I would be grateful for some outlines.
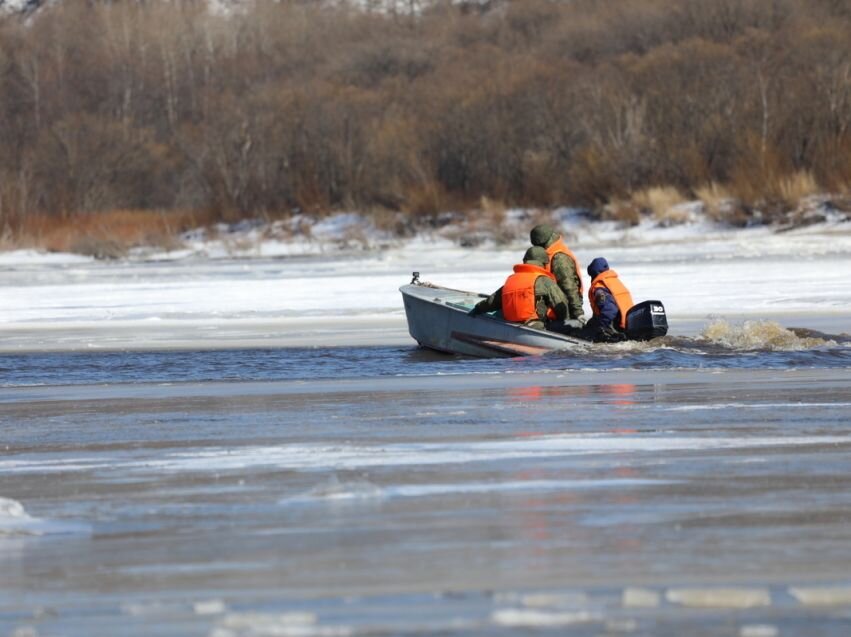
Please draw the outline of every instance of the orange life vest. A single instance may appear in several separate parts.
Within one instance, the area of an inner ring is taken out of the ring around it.
[[[507,321],[524,323],[531,320],[539,320],[536,304],[535,283],[540,276],[545,276],[555,281],[555,277],[545,269],[531,264],[519,264],[514,266],[514,273],[507,278],[503,287],[501,296],[503,315]]]
[[[620,327],[622,330],[626,329],[626,319],[628,311],[633,307],[634,303],[631,294],[619,279],[617,273],[613,270],[609,269],[599,274],[592,280],[589,291],[589,298],[594,316],[599,316],[600,311],[596,304],[594,293],[597,289],[602,287],[607,289],[612,295],[620,313]]]
[[[579,294],[582,295],[584,291],[582,280],[580,264],[576,256],[567,246],[561,237],[549,247],[546,250],[550,260],[547,267],[548,271],[552,272],[552,260],[555,255],[559,253],[564,253],[571,259],[575,269],[576,278],[579,283]]]

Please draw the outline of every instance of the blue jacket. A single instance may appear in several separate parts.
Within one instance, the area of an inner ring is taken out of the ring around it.
[[[619,313],[619,309],[611,293],[604,288],[597,288],[594,293],[594,300],[599,311],[598,320],[600,328],[609,328],[618,324],[616,321]],[[589,265],[587,269],[588,273],[592,280],[601,273],[608,270],[609,266],[605,258],[599,257],[593,260]]]

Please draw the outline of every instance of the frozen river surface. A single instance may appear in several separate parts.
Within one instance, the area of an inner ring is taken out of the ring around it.
[[[0,465],[0,632],[4,635],[190,635],[229,636],[542,633],[588,635],[847,635],[851,629],[851,380],[849,352],[834,349],[825,366],[802,369],[741,368],[543,371],[512,361],[488,362],[482,374],[463,361],[464,373],[239,382],[133,383],[7,387],[0,394],[4,446]],[[407,361],[422,372],[443,362]]]
[[[423,279],[448,287],[490,293],[502,284],[527,247],[523,244],[465,249],[445,241],[415,240],[397,248],[351,253],[328,249],[328,254],[282,258],[263,256],[264,244],[259,244],[254,258],[218,259],[197,256],[151,255],[145,260],[105,263],[68,255],[51,256],[14,253],[0,256],[0,352],[201,349],[346,345],[409,345],[398,287],[409,282],[413,271],[420,271]],[[583,240],[571,243],[582,264],[604,255],[631,290],[635,299],[661,299],[665,303],[674,334],[697,333],[710,316],[731,319],[774,319],[782,324],[837,333],[851,330],[851,222],[775,233],[763,228],[723,232],[701,226],[688,229],[637,228],[607,235],[603,244],[590,229],[575,230]]]
[[[96,637],[164,635],[218,637],[530,634],[759,637],[851,634],[851,381],[849,236],[804,236],[670,245],[656,251],[618,246],[604,251],[639,297],[661,297],[671,314],[671,335],[658,344],[603,346],[588,354],[501,360],[454,359],[417,350],[406,334],[397,288],[417,268],[435,282],[484,291],[498,286],[517,254],[434,249],[347,259],[192,260],[176,263],[11,262],[0,273],[4,302],[0,322],[0,637]],[[742,283],[746,272],[760,272],[760,287]],[[597,247],[586,246],[579,257],[596,257]]]

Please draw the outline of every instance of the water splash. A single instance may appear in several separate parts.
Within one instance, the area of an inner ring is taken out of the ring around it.
[[[23,535],[40,534],[34,529],[40,524],[40,520],[29,515],[20,502],[9,498],[0,497],[0,537],[11,535]]]
[[[36,536],[60,534],[88,534],[91,530],[87,525],[72,523],[56,522],[33,517],[28,514],[21,503],[13,499],[0,497],[0,538],[12,536]]]
[[[701,339],[727,348],[739,350],[797,351],[836,344],[832,341],[812,336],[801,336],[773,321],[764,320],[746,321],[740,324],[732,324],[725,320],[719,319],[711,322],[702,332]]]
[[[332,503],[343,503],[357,501],[373,501],[383,499],[386,495],[380,487],[366,480],[340,480],[337,474],[332,474],[330,478],[316,485],[303,494],[290,498],[285,498],[281,502],[294,503],[306,503],[320,501]]]

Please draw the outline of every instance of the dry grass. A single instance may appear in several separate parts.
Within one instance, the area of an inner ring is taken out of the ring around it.
[[[731,202],[727,202],[727,210],[720,209],[720,220],[728,221],[731,216],[738,218],[745,214],[750,222],[769,223],[797,223],[800,209],[806,208],[806,199],[823,192],[813,174],[808,171],[784,172],[777,169],[768,171],[759,181],[754,181],[754,175],[742,175],[730,185],[730,189],[737,197]],[[734,225],[742,225],[733,220]]]
[[[366,218],[371,219],[376,229],[380,231],[386,232],[397,237],[412,237],[415,233],[415,228],[410,217],[401,212],[387,209],[382,207],[369,210],[365,213]]]
[[[633,203],[650,213],[656,221],[663,225],[676,225],[688,221],[688,215],[686,211],[677,208],[678,204],[682,204],[687,201],[676,188],[669,186],[655,186],[633,193],[631,199]]]
[[[183,231],[211,223],[213,218],[203,213],[184,211],[114,210],[105,212],[64,216],[35,215],[24,218],[12,232],[9,242],[18,247],[28,247],[58,252],[69,252],[88,255],[98,258],[119,258],[125,255],[129,249],[140,246],[153,247],[169,250],[181,247],[177,236]]]
[[[751,186],[741,189],[741,183],[728,186],[712,182],[696,189],[696,195],[704,203],[707,215],[711,220],[740,227],[755,223],[778,223],[783,222],[800,223],[799,217],[806,216],[809,210],[808,200],[822,191],[813,174],[807,171],[799,171],[774,178],[766,178],[761,182],[759,190]]]
[[[631,200],[626,200],[616,199],[603,207],[599,216],[603,220],[617,221],[622,225],[628,227],[637,225],[641,222],[642,214],[641,207]]]
[[[415,218],[429,217],[448,209],[449,198],[443,187],[437,181],[427,180],[413,185],[406,191],[403,209]]]
[[[706,214],[713,221],[730,223],[733,225],[742,225],[742,220],[739,219],[731,220],[731,214],[735,214],[742,209],[736,198],[728,188],[715,182],[711,182],[695,189],[695,193],[699,200],[703,203]]]
[[[482,196],[480,200],[480,206],[481,212],[480,219],[495,228],[503,225],[506,218],[506,211],[507,207],[504,202],[490,198],[486,196]]]
[[[817,194],[821,191],[820,187],[812,173],[808,171],[798,171],[790,175],[785,176],[778,179],[775,186],[772,188],[783,202],[790,206],[796,206],[805,198]]]
[[[699,200],[702,201],[707,210],[717,210],[725,203],[734,198],[729,189],[722,185],[715,182],[711,182],[695,189],[695,193]]]

